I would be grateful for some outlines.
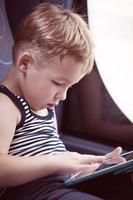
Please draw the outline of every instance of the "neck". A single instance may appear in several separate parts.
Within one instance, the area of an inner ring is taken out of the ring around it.
[[[48,111],[47,108],[41,110],[35,111],[31,109],[32,111],[33,112],[38,115],[41,116],[47,116],[48,115]]]
[[[4,85],[14,93],[14,94],[19,95],[20,95],[21,97],[20,92],[18,85],[19,85],[17,79],[17,73],[15,67],[11,67],[11,68],[8,74],[5,79],[2,83]]]

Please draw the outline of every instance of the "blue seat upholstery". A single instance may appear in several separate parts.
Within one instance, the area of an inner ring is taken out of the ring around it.
[[[3,80],[7,73],[10,68],[12,61],[12,53],[11,53],[12,51],[13,39],[10,29],[9,24],[7,18],[5,7],[5,3],[4,0],[1,0],[0,3],[0,80]]]

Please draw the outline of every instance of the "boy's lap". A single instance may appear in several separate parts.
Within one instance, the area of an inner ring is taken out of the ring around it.
[[[62,200],[83,200],[81,199],[88,200],[101,200],[101,199],[90,194],[83,192],[81,192],[75,189],[68,188],[62,185],[63,181],[53,182],[50,180],[40,179],[30,183],[22,185],[23,186],[13,187],[8,189],[0,200],[12,200],[10,199],[17,200],[59,200],[57,199]]]

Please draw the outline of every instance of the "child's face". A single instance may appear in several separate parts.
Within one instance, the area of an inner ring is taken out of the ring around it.
[[[60,59],[56,57],[47,62],[43,61],[42,60],[41,66],[33,66],[27,69],[26,74],[27,75],[23,76],[23,81],[21,81],[21,90],[25,99],[26,99],[29,104],[33,110],[40,110],[46,108],[52,108],[58,104],[60,100],[65,100],[67,91],[69,87],[78,82],[85,74],[83,71],[84,68],[83,63],[76,62],[72,56],[66,56],[60,62]]]

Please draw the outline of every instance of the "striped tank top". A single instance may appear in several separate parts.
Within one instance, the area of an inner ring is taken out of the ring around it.
[[[48,115],[46,116],[40,116],[34,113],[30,108],[28,104],[24,99],[19,96],[14,95],[9,89],[2,85],[0,87],[0,92],[1,92],[7,95],[15,104],[20,110],[21,114],[21,120],[19,124],[17,125],[16,130],[9,149],[9,153],[10,155],[29,156],[38,155],[51,154],[55,154],[66,151],[65,147],[63,143],[60,139],[57,131],[56,124],[56,118],[54,109],[49,109],[48,111]]]
[[[66,149],[58,134],[57,129],[56,122],[56,118],[54,109],[48,109],[48,115],[46,116],[40,116],[34,113],[30,108],[27,102],[22,98],[21,97],[14,94],[6,87],[4,85],[0,85],[0,92],[3,93],[8,96],[19,109],[21,113],[21,120],[19,124],[17,125],[9,150],[9,155],[26,156],[42,155],[47,154],[57,154],[66,151]],[[0,197],[4,188],[0,188]]]

